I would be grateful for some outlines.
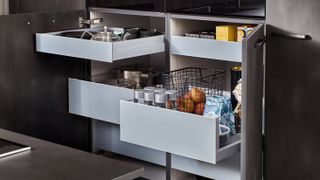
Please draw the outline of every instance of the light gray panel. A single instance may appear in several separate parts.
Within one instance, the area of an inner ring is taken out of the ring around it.
[[[145,55],[153,54],[157,53],[164,52],[165,47],[164,46],[164,35],[160,35],[158,36],[150,37],[131,40],[118,42],[113,43],[113,60],[117,60],[140,56]]]
[[[50,33],[36,33],[36,47],[38,52],[60,55],[79,58],[105,62],[109,62],[110,63],[116,60],[157,53],[164,51],[164,36],[162,35],[152,37],[129,40],[125,41],[115,42],[105,42],[89,40],[74,38],[64,37],[57,35],[62,32],[54,32]],[[93,31],[98,30],[96,27]]]
[[[126,101],[120,101],[120,118],[121,140],[139,145],[174,154],[180,155],[215,164],[217,160],[216,158],[217,148],[217,139],[218,129],[216,120],[207,118],[192,114],[144,105]]]
[[[180,156],[174,155],[172,157],[172,167],[179,170],[199,175],[205,177],[217,180],[240,180],[241,176],[240,165],[240,153],[236,153],[236,154],[222,161],[215,165],[208,163],[198,161]]]
[[[242,43],[240,42],[231,42],[219,41],[207,39],[192,38],[188,37],[176,36],[172,36],[171,39],[171,53],[177,55],[181,55],[195,57],[211,59],[216,60],[222,60],[236,62],[241,62],[242,60]]]
[[[263,81],[264,79],[263,54],[264,49],[263,46],[257,46],[260,41],[264,39],[264,25],[259,25],[252,34],[243,41],[242,85],[242,132],[241,157],[241,180],[262,180],[262,145],[263,141],[262,134],[262,109],[263,105],[262,101],[263,97]]]
[[[74,79],[69,79],[69,111],[70,113],[92,118],[103,121],[112,123],[119,124],[120,120],[119,116],[120,112],[119,108],[120,104],[120,100],[134,99],[133,98],[134,93],[132,89],[123,88],[107,85],[91,82]]]
[[[40,52],[46,53],[66,56],[79,58],[86,59],[90,59],[107,62],[112,62],[112,43],[106,43],[98,41],[94,41],[82,39],[57,36],[60,32],[54,33],[42,33],[44,34],[36,33],[36,41],[37,51]]]
[[[106,123],[97,120],[94,124],[95,130],[95,139],[94,141],[97,148],[109,151],[138,159],[163,166],[165,165],[165,154],[163,151],[159,151],[141,146],[133,144],[120,141],[120,127],[117,125]],[[183,171],[201,176],[219,180],[240,180],[240,153],[236,153],[236,154],[226,159],[221,161],[216,165],[176,155],[172,155],[172,164],[173,168]]]

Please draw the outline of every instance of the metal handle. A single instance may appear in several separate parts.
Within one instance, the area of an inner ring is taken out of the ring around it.
[[[309,35],[292,34],[284,34],[276,33],[272,32],[271,35],[274,36],[281,37],[289,39],[304,40],[312,40],[312,37]]]
[[[264,37],[263,39],[259,39],[255,45],[253,46],[256,48],[262,47],[265,43],[266,41]]]

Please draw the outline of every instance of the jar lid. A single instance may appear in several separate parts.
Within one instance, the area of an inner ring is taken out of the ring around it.
[[[235,66],[231,68],[233,72],[234,71],[241,71],[241,66]]]
[[[167,90],[164,88],[157,88],[153,90],[155,91],[153,92],[158,93],[163,93]]]
[[[145,87],[144,90],[147,91],[153,91],[157,88],[150,86],[149,87]]]
[[[168,98],[169,100],[173,100],[173,101],[177,99],[177,91],[175,90],[168,90],[164,92],[167,94],[168,94]]]
[[[155,96],[155,103],[166,103],[168,99],[168,95],[165,93],[156,93]]]
[[[144,99],[144,90],[140,89],[136,89],[134,93],[134,98],[137,99]]]
[[[154,92],[152,91],[145,91],[144,94],[144,100],[147,101],[154,101]]]

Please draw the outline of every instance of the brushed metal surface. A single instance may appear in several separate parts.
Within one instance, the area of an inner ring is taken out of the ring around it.
[[[316,0],[267,0],[267,33],[268,37],[267,42],[266,77],[266,107],[265,142],[265,180],[297,179],[316,180],[320,179],[320,168],[319,164],[320,160],[320,133],[319,129],[320,125],[319,103],[320,81],[320,63],[319,59],[320,55],[320,23],[319,19],[320,15],[320,1]],[[275,37],[270,35],[271,33],[292,34],[306,34],[312,36],[312,40],[305,41]]]
[[[0,127],[6,129],[62,144],[86,150],[89,150],[91,138],[89,132],[90,123],[87,119],[68,114],[68,77],[83,79],[87,78],[86,68],[87,66],[85,62],[68,60],[71,58],[36,53],[35,48],[35,33],[70,29],[78,27],[78,17],[85,13],[82,11],[74,11],[72,12],[52,13],[30,14],[24,14],[4,16],[0,16],[0,102]],[[51,19],[55,19],[54,24]]]

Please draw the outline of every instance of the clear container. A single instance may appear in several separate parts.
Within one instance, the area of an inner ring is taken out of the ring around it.
[[[155,96],[155,106],[163,108],[166,108],[167,107],[168,95],[165,93],[157,93],[153,96]]]
[[[167,108],[170,109],[176,110],[176,105],[177,95],[177,91],[175,90],[168,90],[164,92],[168,95]]]
[[[144,104],[144,90],[142,89],[136,89],[134,93],[134,102],[137,103]]]
[[[145,91],[144,94],[144,104],[152,106],[154,106],[154,96],[155,96],[153,91]]]
[[[164,88],[157,88],[153,90],[155,91],[153,92],[158,93],[163,93],[167,90]]]
[[[145,87],[144,90],[147,91],[154,91],[156,88],[152,86],[148,86],[150,87]]]

